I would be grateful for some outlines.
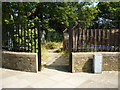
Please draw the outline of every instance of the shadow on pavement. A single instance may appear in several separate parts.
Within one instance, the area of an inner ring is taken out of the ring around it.
[[[46,66],[46,68],[51,69],[60,70],[58,71],[68,72],[69,70],[69,58],[62,54],[61,55],[61,56],[56,59],[55,60],[52,64]]]

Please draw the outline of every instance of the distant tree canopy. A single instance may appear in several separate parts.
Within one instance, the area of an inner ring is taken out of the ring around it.
[[[120,20],[120,2],[100,2],[100,4],[99,2],[97,6],[99,10],[98,16],[97,14],[97,19],[100,18],[104,19],[104,20],[108,19],[109,20]]]
[[[81,3],[73,2],[75,3],[65,2],[58,2],[54,3],[50,2],[38,2],[40,3],[34,2],[33,3],[27,2],[22,3],[12,2],[5,2],[7,3],[3,3],[3,23],[9,24],[10,23],[20,22],[24,22],[28,20],[37,20],[39,19],[42,23],[43,27],[42,28],[46,30],[53,29],[56,31],[61,33],[65,28],[69,26],[69,21],[85,20],[89,21],[94,20],[98,12],[97,7],[97,6],[95,7],[91,6],[90,8],[91,3]]]
[[[41,22],[42,26],[42,32],[43,30],[46,34],[46,35],[50,32],[48,31],[53,31],[58,33],[61,35],[64,29],[69,27],[69,21],[76,21],[81,20],[85,21],[102,20],[120,20],[120,2],[100,2],[95,6],[94,7],[93,3],[83,2],[5,2],[1,4],[3,5],[2,7],[3,25],[6,24],[11,24],[19,22],[20,23],[24,23],[28,21],[29,20],[33,21],[38,20]],[[57,34],[56,34],[55,38],[58,37],[59,39],[59,35]]]

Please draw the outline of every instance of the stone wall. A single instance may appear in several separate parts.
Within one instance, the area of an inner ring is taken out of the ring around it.
[[[93,72],[93,63],[94,55],[95,53],[91,52],[85,52],[85,53],[80,52],[78,53],[72,53],[72,72]],[[120,70],[120,67],[117,66],[120,66],[120,62],[119,64],[120,60],[120,51],[119,53],[117,52],[95,52],[99,54],[102,54],[103,55],[102,68],[103,71],[116,71]]]
[[[13,52],[3,51],[2,54],[2,67],[5,68],[17,70],[23,71],[36,72],[38,71],[38,62],[37,64],[38,60],[37,57],[37,53],[31,53],[17,52]]]

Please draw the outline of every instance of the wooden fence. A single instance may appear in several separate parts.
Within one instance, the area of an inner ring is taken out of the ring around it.
[[[71,25],[69,29],[64,30],[63,34],[64,38],[64,50],[69,50],[70,46],[73,53],[74,52],[119,52],[120,50],[120,22],[118,21],[101,22],[93,21],[79,21],[79,22],[75,24],[75,22],[70,22],[70,26]]]

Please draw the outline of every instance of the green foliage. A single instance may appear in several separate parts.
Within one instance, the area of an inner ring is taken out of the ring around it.
[[[14,39],[14,45],[15,47],[19,46],[21,48],[18,50],[22,51],[26,51],[24,49],[28,50],[28,46],[29,47],[29,51],[34,52],[35,51],[35,47],[38,48],[38,39],[35,37],[38,36],[38,32],[37,28],[30,29],[36,25],[30,21],[28,22],[26,23],[28,24],[24,24],[23,26],[19,26],[18,28],[18,25],[14,24],[14,27],[16,31],[14,32],[14,36],[13,41]],[[36,40],[36,44],[35,46],[35,42]],[[23,28],[24,26],[24,30]]]
[[[98,5],[98,9],[100,10],[98,16],[99,17],[104,19],[115,20],[120,20],[120,13],[119,15],[120,11],[120,2],[100,2]]]
[[[64,53],[64,49],[63,48],[60,48],[54,52],[58,53]]]
[[[42,30],[46,31],[46,34],[48,30],[49,32],[49,28],[51,28],[60,33],[62,33],[62,32],[64,29],[69,27],[69,21],[75,21],[79,19],[80,20],[89,20],[89,21],[94,19],[97,14],[97,7],[89,7],[90,3],[83,3],[73,2],[75,3],[69,2],[58,2],[54,3],[50,2],[31,2],[33,3],[25,2],[6,2],[4,3],[3,4],[3,8],[6,8],[4,9],[3,10],[3,22],[8,24],[10,23],[21,22],[25,22],[29,19],[30,20],[36,20],[40,19],[40,20],[42,24]]]
[[[16,24],[17,26],[17,23],[22,23],[26,30],[24,31],[26,32],[21,31],[20,29],[15,32],[14,39],[13,41],[15,42],[16,46],[20,46],[20,49],[24,49],[23,46],[26,46],[26,49],[28,49],[27,46],[31,47],[33,48],[32,51],[34,51],[34,34],[37,36],[38,35],[37,30],[34,32],[34,29],[31,33],[31,28],[29,27],[33,27],[37,24],[31,22],[39,20],[41,23],[41,28],[42,32],[45,32],[44,39],[41,39],[49,42],[57,42],[62,41],[62,32],[65,28],[69,28],[69,21],[73,21],[82,20],[87,21],[98,20],[98,18],[114,20],[120,20],[120,2],[99,2],[97,6],[92,6],[93,3],[83,2],[55,2],[57,3],[49,2],[5,2],[1,4],[3,8],[2,10],[3,22],[3,27],[6,27],[6,25]],[[57,45],[54,43],[50,43],[45,45],[48,48],[56,48]],[[13,29],[11,28],[9,28],[10,34],[13,35]],[[6,34],[7,36],[7,31],[3,31],[4,33],[3,37],[5,37]],[[26,28],[26,25],[23,23],[29,23],[27,24],[29,28]],[[90,23],[87,24],[89,25],[83,25],[88,27],[89,27]],[[22,35],[20,37],[18,33],[18,32]],[[36,43],[36,48],[38,48],[37,44]],[[25,39],[26,43],[23,42]],[[38,42],[36,38],[35,40]],[[23,36],[26,35],[26,37]],[[32,33],[32,37],[31,35]]]
[[[29,16],[33,13],[34,13],[37,3],[38,2],[30,2],[32,3],[28,2],[23,2],[25,3],[21,2],[3,2],[2,4],[3,10],[2,8],[3,23],[9,24],[12,23],[22,22],[26,22]]]
[[[46,43],[45,44],[45,48],[48,49],[53,49],[57,48],[57,45],[59,45],[55,42],[48,42]]]
[[[79,8],[77,12],[78,14],[78,19],[81,20],[86,21],[90,21],[94,20],[97,15],[99,10],[98,10],[97,6],[93,7],[95,6],[91,6],[91,7],[87,4],[85,4],[81,6],[78,5],[78,9]]]
[[[46,49],[56,49],[62,47],[63,43],[61,42],[48,42],[43,44]]]
[[[48,37],[46,39],[49,43],[50,41],[53,42],[58,42],[62,41],[62,35],[59,33],[55,31],[49,31],[46,37]]]

